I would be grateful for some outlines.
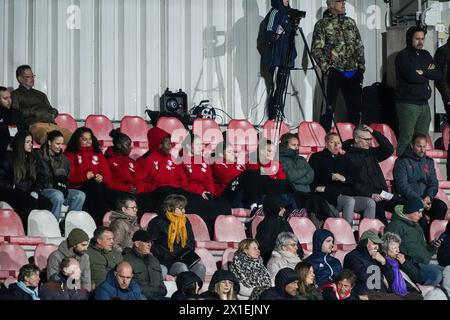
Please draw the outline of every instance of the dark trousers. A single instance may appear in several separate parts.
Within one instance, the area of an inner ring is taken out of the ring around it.
[[[97,226],[103,225],[103,217],[106,212],[110,211],[115,208],[115,203],[114,194],[102,183],[98,183],[93,180],[90,180],[82,185],[80,189],[86,194],[86,198],[83,206],[83,210],[90,214],[93,218]]]
[[[290,72],[289,68],[278,67],[273,69],[270,73],[270,83],[272,83],[270,87],[268,98],[268,116],[269,120],[284,119],[284,106],[285,101],[284,97],[287,90],[289,80]],[[276,83],[273,83],[275,79]]]
[[[394,195],[394,197],[389,201],[376,202],[376,219],[378,219],[386,225],[388,224],[388,221],[385,215],[385,211],[391,212],[391,213],[395,214],[395,206],[400,205],[405,205],[407,201],[405,201],[407,200],[396,195]]]
[[[429,223],[425,216],[423,216],[419,222],[419,223],[424,231],[424,234],[426,238],[427,242],[428,242],[430,235],[430,227],[431,223],[435,220],[444,220],[446,216],[447,210],[447,205],[442,200],[435,198],[434,200],[433,198],[432,206],[430,210],[424,210],[423,213],[430,218],[430,219]]]
[[[327,108],[325,113],[321,119],[321,123],[327,133],[331,130],[333,117],[336,106],[337,99],[339,91],[341,90],[343,95],[346,106],[347,116],[346,121],[350,122],[356,125],[360,124],[362,111],[362,92],[363,74],[359,69],[353,78],[345,78],[341,73],[341,72],[335,69],[330,69],[325,77],[326,90],[328,102],[332,108]]]

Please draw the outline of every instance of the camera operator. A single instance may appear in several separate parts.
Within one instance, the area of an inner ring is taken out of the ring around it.
[[[285,88],[286,82],[282,78],[278,79],[282,75],[284,76],[288,74],[290,69],[294,68],[295,59],[297,55],[295,44],[291,45],[291,52],[289,52],[289,42],[291,38],[291,33],[295,31],[295,23],[290,22],[289,10],[291,10],[289,0],[271,0],[272,8],[263,21],[262,26],[264,29],[264,47],[261,53],[261,73],[265,80],[269,95],[268,115],[269,119],[276,119],[283,114],[283,106],[276,101],[276,96],[280,97]]]
[[[337,98],[339,89],[341,89],[345,101],[347,112],[347,117],[346,121],[351,122],[357,125],[360,123],[360,118],[362,110],[362,91],[363,75],[365,68],[364,48],[363,43],[355,22],[352,18],[346,16],[346,0],[327,0],[326,3],[328,7],[324,14],[323,18],[316,23],[314,30],[312,44],[312,54],[324,75],[324,83],[326,86],[328,102],[326,113],[322,114],[321,123],[327,132],[330,131]]]

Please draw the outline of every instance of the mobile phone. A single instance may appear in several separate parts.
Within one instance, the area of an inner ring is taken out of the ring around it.
[[[444,233],[442,234],[441,234],[439,238],[437,240],[442,242],[443,241],[446,239],[447,235],[448,234]]]

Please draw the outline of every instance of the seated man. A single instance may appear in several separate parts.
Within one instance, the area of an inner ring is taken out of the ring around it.
[[[22,65],[17,68],[16,73],[16,78],[20,85],[17,89],[12,92],[12,107],[20,111],[25,119],[25,122],[37,143],[42,144],[45,142],[47,132],[57,130],[63,133],[65,144],[67,144],[72,134],[68,129],[60,127],[55,124],[55,119],[58,114],[58,110],[52,107],[45,93],[37,90],[33,89],[35,82],[35,76],[30,66],[28,65]]]
[[[28,129],[27,125],[26,125],[22,115],[19,111],[11,108],[12,103],[11,94],[7,88],[0,86],[0,152],[6,151],[13,138],[17,132],[26,132]]]
[[[259,300],[297,300],[296,296],[298,292],[298,281],[299,279],[297,273],[293,269],[289,268],[284,268],[279,270],[275,277],[275,287],[270,288],[261,293]]]
[[[356,276],[352,271],[347,269],[343,269],[336,277],[334,282],[328,284],[322,287],[322,295],[324,300],[367,300],[367,296],[358,297],[352,290],[355,285],[357,280]]]
[[[95,295],[95,300],[144,300],[141,294],[139,286],[133,278],[133,269],[129,263],[125,261],[119,263],[116,267],[108,272],[106,279],[96,290]]]
[[[405,151],[402,156],[397,159],[393,171],[395,187],[397,192],[403,197],[407,199],[416,198],[421,198],[425,209],[423,212],[430,218],[430,223],[436,219],[445,219],[447,211],[447,206],[442,200],[435,198],[439,188],[439,184],[436,175],[436,170],[433,159],[426,156],[427,136],[420,134],[414,136],[410,145]],[[425,235],[427,240],[429,237],[429,226],[426,218],[423,216],[419,223],[424,230]]]
[[[401,252],[411,259],[419,267],[422,280],[420,283],[426,285],[439,285],[442,281],[442,273],[443,267],[438,265],[430,264],[430,260],[440,246],[441,241],[433,241],[432,245],[428,245],[425,240],[423,230],[417,222],[421,219],[424,208],[423,203],[420,198],[411,198],[405,206],[397,206],[393,215],[391,223],[386,226],[385,232],[391,232],[399,235],[402,240],[400,247]]]

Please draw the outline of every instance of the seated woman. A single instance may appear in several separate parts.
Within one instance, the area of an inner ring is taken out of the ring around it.
[[[49,200],[44,197],[39,197],[39,193],[42,189],[40,175],[42,170],[39,170],[39,156],[36,150],[33,150],[33,139],[31,134],[26,132],[18,132],[11,143],[12,151],[8,151],[0,155],[0,200],[6,202],[12,206],[16,213],[20,216],[25,232],[27,231],[27,221],[29,213],[35,209],[43,209],[50,210],[52,206]]]
[[[293,233],[289,232],[283,232],[278,235],[276,240],[275,249],[272,253],[272,257],[270,259],[267,264],[267,268],[271,276],[272,283],[275,283],[275,277],[279,270],[285,268],[289,268],[294,269],[295,267],[301,260],[297,253],[297,250],[299,246],[297,237]]]
[[[239,281],[236,277],[231,271],[225,270],[217,270],[213,275],[210,282],[208,290],[200,295],[201,298],[208,300],[237,300],[237,295],[240,289]]]
[[[63,134],[59,131],[52,131],[47,134],[46,142],[41,147],[39,161],[40,161],[41,173],[43,181],[41,195],[49,199],[52,204],[52,212],[59,221],[61,218],[61,211],[62,205],[68,205],[68,211],[80,211],[82,210],[86,195],[80,190],[68,188],[70,171],[70,163],[66,156],[62,153],[62,147],[64,140]]]
[[[106,160],[100,148],[97,140],[91,129],[84,127],[79,127],[73,134],[67,146],[65,153],[70,162],[71,168],[69,179],[69,186],[81,190],[86,194],[86,200],[82,209],[92,215],[98,227],[103,224],[102,220],[105,213],[111,210],[114,206],[113,200],[108,188],[112,182],[112,175]]]
[[[40,300],[39,294],[40,270],[36,265],[32,264],[28,264],[20,267],[18,278],[18,282],[10,285],[6,296],[6,300]]]
[[[259,298],[259,294],[272,286],[270,275],[267,269],[264,265],[260,254],[258,241],[254,239],[244,239],[239,243],[238,250],[235,254],[230,269],[236,276],[240,283],[240,292],[238,296],[238,300],[247,300],[251,297],[255,300]]]
[[[185,214],[185,209],[187,204],[187,200],[183,195],[170,195],[164,200],[163,205],[164,214],[158,216],[149,223],[147,230],[154,241],[151,250],[153,254],[159,261],[163,265],[167,267],[169,275],[176,276],[183,271],[192,271],[203,281],[205,278],[206,268],[199,260],[195,253],[195,241],[191,225]]]
[[[299,280],[298,283],[298,293],[297,298],[300,300],[323,300],[322,294],[315,282],[315,275],[313,266],[311,263],[303,261],[296,265],[294,270],[297,272]]]

